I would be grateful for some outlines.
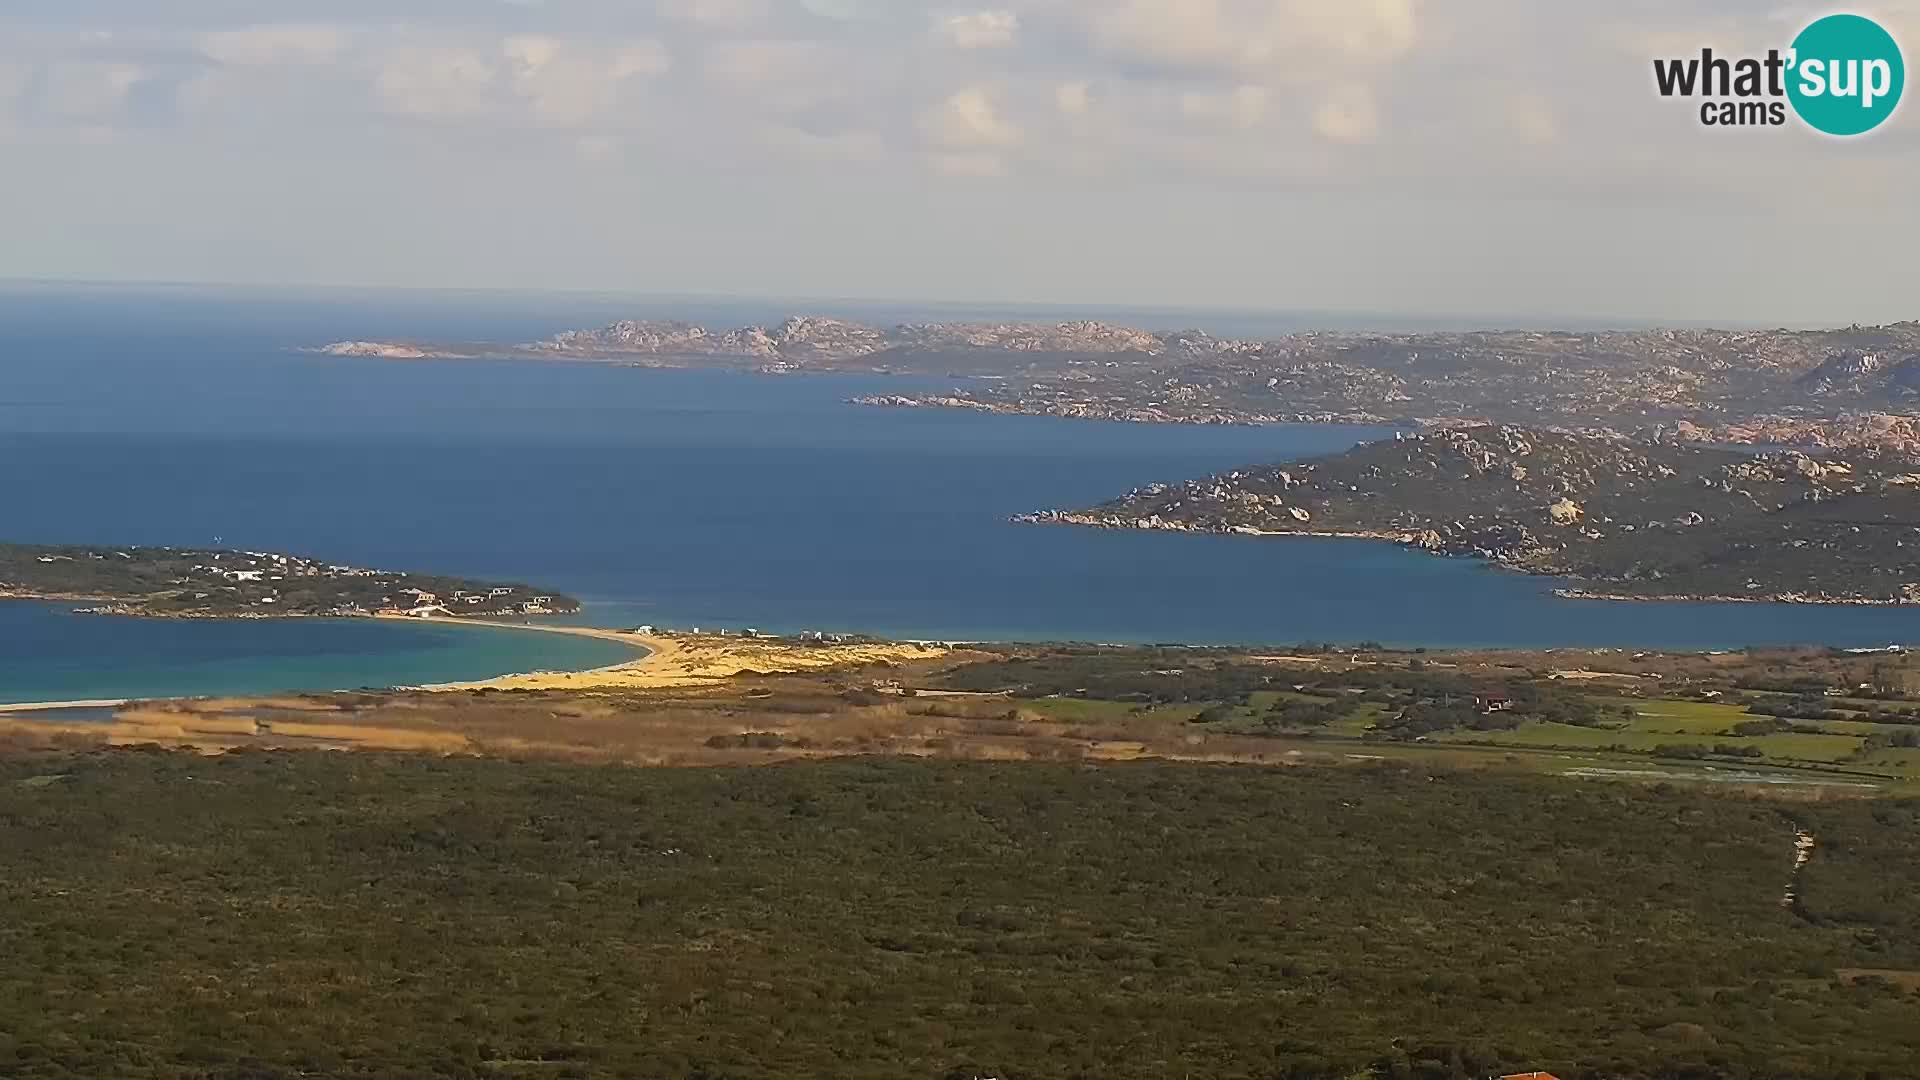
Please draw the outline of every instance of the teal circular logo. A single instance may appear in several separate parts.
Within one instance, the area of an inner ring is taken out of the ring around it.
[[[1838,14],[1820,18],[1801,31],[1792,44],[1787,91],[1793,108],[1805,123],[1817,130],[1833,136],[1854,136],[1873,130],[1890,117],[1898,105],[1904,86],[1904,59],[1895,39],[1875,21],[1858,15]]]

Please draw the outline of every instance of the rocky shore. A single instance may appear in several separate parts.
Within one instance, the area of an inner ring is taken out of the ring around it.
[[[1318,459],[1243,469],[1181,483],[1148,485],[1097,507],[1022,514],[1017,522],[1252,536],[1311,535],[1386,540],[1440,555],[1470,557],[1518,572],[1571,581],[1559,594],[1572,598],[1696,601],[1724,600],[1883,606],[1920,603],[1920,475],[1914,462],[1888,454],[1747,453],[1692,444],[1652,443],[1605,435],[1480,425],[1418,431]]]

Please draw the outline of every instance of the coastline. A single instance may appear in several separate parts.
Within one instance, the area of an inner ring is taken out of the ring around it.
[[[630,670],[664,653],[672,655],[675,643],[668,638],[627,633],[599,628],[527,623],[513,623],[482,619],[469,619],[447,616],[412,616],[372,615],[373,619],[385,622],[486,628],[499,630],[553,633],[613,642],[633,649],[640,655],[621,663],[575,672],[507,673],[490,679],[431,684],[416,688],[431,691],[447,691],[492,688],[504,688],[501,684],[507,681],[540,677],[569,678]]]
[[[250,616],[168,615],[146,617],[147,621],[238,622],[331,622],[360,624],[379,623],[396,625],[427,623],[458,627],[480,626],[497,631],[548,631],[618,643],[636,652],[636,657],[610,666],[619,668],[646,658],[663,646],[634,636],[582,627],[546,626],[451,617],[428,619],[405,616],[335,616],[296,614]],[[117,686],[106,695],[12,702],[0,699],[0,720],[14,719],[18,714],[74,709],[135,707],[151,701],[239,698],[274,694],[331,693],[349,692],[358,684],[344,678],[337,682],[316,683],[304,689],[283,687],[239,690],[195,690],[128,693]],[[561,679],[601,668],[537,673],[545,677]],[[515,666],[534,662],[520,647],[507,657]],[[495,679],[515,678],[515,670],[504,663],[491,670],[506,672]],[[416,689],[396,679],[389,683],[383,679],[378,685]],[[21,600],[29,602],[51,599],[4,596],[0,601]],[[75,686],[73,690],[81,694],[91,687]]]
[[[135,703],[135,699],[92,699],[90,700],[69,700],[45,702],[31,702],[0,704],[0,718],[6,714],[48,712],[70,709],[86,709],[119,708]]]
[[[1621,602],[1664,603],[1719,603],[1750,604],[1771,603],[1836,607],[1912,607],[1920,602],[1896,598],[1841,597],[1815,596],[1793,592],[1752,595],[1684,594],[1644,594],[1610,593],[1575,587],[1552,590],[1556,596],[1568,599]]]
[[[1435,550],[1422,545],[1416,532],[1390,530],[1262,530],[1247,526],[1224,528],[1200,528],[1177,522],[1142,524],[1119,520],[1109,521],[1084,512],[1051,510],[1016,515],[1009,520],[1017,524],[1122,531],[1164,532],[1227,537],[1238,536],[1265,539],[1309,538],[1359,540],[1387,542],[1438,557],[1470,557],[1492,568],[1532,577],[1577,581],[1576,575],[1534,569],[1497,558]],[[1787,591],[1741,595],[1703,594],[1644,594],[1609,592],[1593,587],[1573,585],[1553,589],[1552,594],[1561,599],[1645,603],[1691,603],[1786,604],[1833,607],[1908,607],[1920,605],[1920,601],[1893,597],[1848,597]]]
[[[452,615],[426,620],[416,616],[389,616],[366,610],[308,611],[263,611],[251,608],[229,612],[190,611],[159,612],[142,609],[144,598],[132,599],[125,596],[56,593],[0,588],[0,602],[91,603],[101,607],[72,610],[72,614],[165,621],[172,620],[286,620],[321,619],[354,620],[395,618],[413,622],[430,621],[461,625],[488,625],[511,629],[540,629],[536,627],[496,622],[487,616],[464,616]]]
[[[438,693],[483,691],[612,690],[644,690],[710,685],[748,672],[797,673],[832,668],[941,658],[953,650],[919,643],[800,644],[787,639],[655,634],[645,635],[581,626],[516,624],[467,620],[407,617],[403,621],[551,632],[614,642],[643,651],[641,656],[623,663],[581,672],[537,672],[508,674],[489,679],[422,686],[417,689]]]

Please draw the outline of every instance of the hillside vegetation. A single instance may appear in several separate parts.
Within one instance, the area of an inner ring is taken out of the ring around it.
[[[1570,577],[1597,591],[1638,596],[1707,596],[1838,601],[1906,602],[1920,599],[1920,467],[1903,457],[1868,452],[1809,454],[1789,450],[1757,455],[1695,445],[1486,425],[1426,430],[1314,460],[1252,468],[1177,484],[1155,484],[1086,511],[1046,511],[1023,520],[1102,526],[1224,532],[1357,534],[1393,537],[1437,553],[1480,556],[1526,572]]]
[[[1902,983],[1920,963],[1915,803],[1781,804],[1685,791],[1386,767],[1354,770],[848,762],[758,769],[648,770],[357,754],[190,755],[123,751],[0,761],[0,1074],[15,1077],[975,1077],[1465,1077],[1543,1067],[1563,1077],[1893,1077],[1920,1059],[1915,997]],[[1782,905],[1797,825],[1819,837],[1793,909]]]
[[[119,545],[53,546],[0,543],[0,599],[33,597],[106,601],[105,612],[157,617],[366,615],[385,610],[416,610],[461,617],[578,611],[581,605],[572,597],[544,592],[534,586],[352,567],[298,555],[230,550]]]

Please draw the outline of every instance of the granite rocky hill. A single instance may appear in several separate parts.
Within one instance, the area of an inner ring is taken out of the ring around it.
[[[1901,456],[1867,452],[1813,455],[1790,450],[1756,455],[1720,448],[1490,425],[1434,429],[1365,445],[1331,457],[1246,469],[1177,484],[1155,484],[1091,509],[1024,515],[1027,522],[1228,533],[1356,535],[1395,539],[1440,554],[1478,556],[1524,572],[1569,577],[1585,593],[1641,597],[1699,596],[1884,603],[1920,601],[1920,466]]]

